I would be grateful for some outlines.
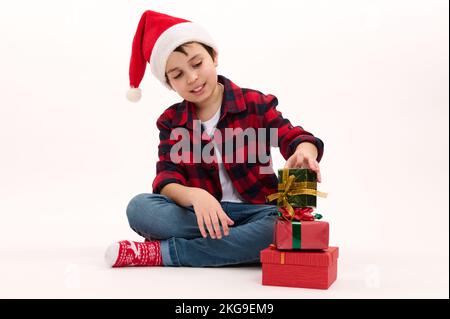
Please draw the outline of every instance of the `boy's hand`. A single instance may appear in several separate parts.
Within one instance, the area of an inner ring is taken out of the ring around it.
[[[287,160],[284,169],[295,168],[308,168],[312,170],[317,173],[317,180],[320,184],[321,180],[321,176],[320,171],[319,164],[316,160],[318,154],[318,150],[314,144],[307,142],[303,142],[298,145],[293,155]]]
[[[219,223],[221,224],[225,236],[229,236],[229,230],[228,226],[234,225],[234,221],[229,218],[223,210],[220,203],[216,199],[215,197],[205,190],[200,188],[194,188],[191,193],[193,206],[197,219],[199,229],[203,237],[206,238],[207,236],[204,225],[205,225],[212,239],[216,238],[221,239],[222,235]]]

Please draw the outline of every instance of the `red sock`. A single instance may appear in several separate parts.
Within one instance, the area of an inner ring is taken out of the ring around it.
[[[137,242],[124,240],[119,242],[114,243],[108,247],[105,255],[105,259],[108,265],[112,267],[139,266],[162,266],[162,261],[159,241],[155,241]]]

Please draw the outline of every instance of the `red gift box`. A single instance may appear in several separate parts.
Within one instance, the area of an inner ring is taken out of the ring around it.
[[[289,221],[279,217],[276,222],[274,233],[275,238],[274,243],[278,249],[327,249],[329,246],[329,226],[328,222],[320,221]]]
[[[307,288],[328,289],[337,277],[337,269],[338,247],[330,247],[324,251],[281,251],[271,247],[260,252],[260,258],[262,265],[262,285],[294,287]]]

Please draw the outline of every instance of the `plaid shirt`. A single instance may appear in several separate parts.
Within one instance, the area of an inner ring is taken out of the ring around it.
[[[158,194],[164,186],[170,183],[178,183],[185,186],[202,188],[210,193],[220,202],[222,194],[218,165],[211,142],[211,138],[204,133],[203,124],[195,129],[194,120],[199,121],[193,103],[185,101],[175,104],[164,111],[157,121],[160,141],[158,149],[159,159],[156,165],[156,176],[153,182],[153,193]],[[265,95],[258,91],[239,87],[225,77],[219,75],[217,80],[224,85],[224,92],[219,121],[216,128],[226,138],[225,128],[242,128],[242,130],[249,128],[272,128],[278,129],[278,146],[283,157],[287,160],[294,152],[297,146],[302,142],[310,142],[316,145],[318,152],[318,162],[322,158],[324,145],[322,141],[299,126],[293,127],[288,119],[283,118],[282,113],[276,109],[278,101],[274,95]],[[272,168],[272,161],[263,164],[256,155],[256,161],[248,161],[250,155],[255,155],[255,149],[261,147],[261,142],[257,140],[254,142],[245,142],[239,151],[243,154],[245,160],[234,160],[232,164],[229,157],[225,158],[225,151],[222,151],[222,162],[236,190],[246,202],[254,204],[271,204],[266,202],[266,196],[278,191],[278,179]],[[172,146],[176,144],[182,139],[181,135],[171,140],[171,131],[177,128],[185,128],[189,135],[189,141],[190,150],[179,164],[171,160],[170,153]],[[195,149],[203,151],[209,143],[207,158],[203,155],[200,163],[194,163],[193,153]],[[270,138],[266,137],[265,142],[265,155],[270,157]],[[236,153],[236,136],[233,136],[233,152]],[[221,142],[215,139],[220,150],[226,149]],[[271,173],[261,172],[262,167]],[[201,133],[194,133],[196,129]],[[260,146],[255,147],[255,143]]]

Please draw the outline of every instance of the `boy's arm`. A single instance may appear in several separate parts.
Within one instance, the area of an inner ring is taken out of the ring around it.
[[[212,197],[212,195],[205,190],[201,188],[184,186],[176,183],[171,183],[164,186],[159,194],[166,196],[170,198],[179,205],[184,207],[193,206],[207,197]]]
[[[159,159],[156,165],[156,169],[157,173],[152,186],[154,194],[160,194],[168,197],[181,206],[193,206],[200,201],[204,201],[208,197],[213,197],[206,190],[195,187],[188,187],[187,184],[188,177],[183,165],[173,162],[170,155],[172,148],[179,141],[170,139],[171,131],[171,116],[166,112],[171,112],[167,110],[157,119],[157,126],[160,131],[160,142],[158,148],[158,153]]]
[[[158,149],[159,159],[157,163],[157,174],[153,183],[153,193],[167,196],[179,205],[184,207],[193,206],[200,232],[204,238],[207,236],[205,225],[212,239],[222,239],[222,230],[226,237],[229,233],[228,226],[233,225],[234,221],[230,219],[224,211],[217,199],[204,189],[196,187],[190,187],[186,186],[189,177],[184,169],[183,165],[174,163],[171,158],[172,147],[179,141],[169,139],[172,131],[170,110],[168,114],[164,113],[158,118],[157,125],[160,131],[160,141]]]
[[[181,164],[174,163],[171,159],[170,155],[172,147],[178,142],[170,139],[171,128],[170,125],[170,119],[164,112],[157,120],[157,126],[160,131],[159,137],[160,141],[158,148],[158,155],[159,159],[156,165],[156,176],[153,182],[152,186],[154,194],[161,194],[162,190],[166,185],[176,183],[185,186],[187,183],[186,173]]]
[[[198,189],[196,188],[184,186],[176,183],[171,183],[164,186],[161,190],[160,194],[168,197],[172,199],[176,203],[181,206],[187,207],[189,206],[193,206],[193,200],[194,196]]]
[[[278,128],[278,146],[283,157],[287,160],[293,155],[301,143],[308,142],[314,145],[317,149],[317,155],[316,159],[319,163],[323,155],[324,145],[321,139],[318,138],[309,132],[305,131],[301,126],[292,126],[289,120],[283,117],[281,112],[276,109],[278,102],[276,96],[270,95],[263,95],[264,103],[268,107],[264,115],[264,124],[266,128]]]
[[[297,145],[296,150],[292,156],[286,161],[284,169],[295,168],[308,168],[316,172],[317,176],[317,182],[321,183],[321,174],[319,165],[316,159],[317,159],[318,155],[318,151],[317,147],[313,144],[309,142],[303,142]]]

